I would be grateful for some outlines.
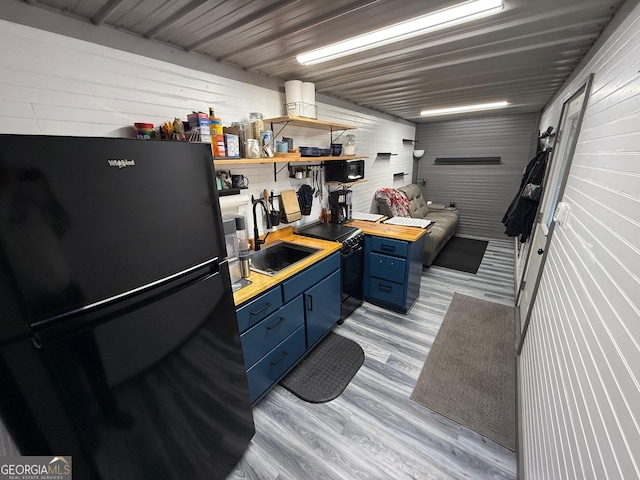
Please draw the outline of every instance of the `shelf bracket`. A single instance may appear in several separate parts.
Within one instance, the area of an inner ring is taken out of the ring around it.
[[[274,180],[274,182],[277,182],[277,174],[284,170],[285,168],[289,168],[290,166],[290,162],[287,162],[283,167],[278,170],[276,166],[277,165],[275,161],[273,164]]]
[[[346,130],[345,129],[341,130],[341,133],[334,139],[333,140],[333,135],[334,131],[332,127],[330,129],[330,138],[331,142],[329,143],[336,143],[337,140],[344,134]]]
[[[286,128],[289,123],[289,121],[286,121],[280,129],[273,137],[274,142],[275,142],[276,137],[279,136],[282,131]],[[273,123],[271,123],[271,127],[272,133],[274,130]]]

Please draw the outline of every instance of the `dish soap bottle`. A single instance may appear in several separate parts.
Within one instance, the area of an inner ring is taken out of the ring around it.
[[[357,144],[356,142],[355,135],[351,134],[347,134],[345,143],[343,145],[343,154],[346,155],[356,155],[356,148]]]

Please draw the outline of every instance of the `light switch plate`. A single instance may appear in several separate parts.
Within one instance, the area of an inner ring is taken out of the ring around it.
[[[561,228],[565,227],[568,221],[571,210],[571,208],[569,204],[565,202],[559,202],[554,213],[553,219]]]

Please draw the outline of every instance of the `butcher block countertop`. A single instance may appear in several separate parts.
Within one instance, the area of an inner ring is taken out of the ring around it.
[[[425,229],[421,228],[387,224],[377,222],[373,222],[361,220],[353,220],[346,225],[360,228],[365,234],[412,242],[416,241],[429,232],[431,226]]]
[[[292,227],[287,227],[270,233],[266,239],[266,244],[261,247],[263,248],[273,241],[284,241],[321,249],[321,250],[303,259],[291,267],[284,270],[273,276],[265,275],[252,270],[248,279],[253,283],[234,292],[234,304],[238,306],[269,289],[333,253],[340,250],[341,246],[339,243],[312,238],[294,234]]]

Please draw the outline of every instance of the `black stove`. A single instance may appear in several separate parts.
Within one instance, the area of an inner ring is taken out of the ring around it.
[[[342,244],[341,253],[341,318],[340,323],[363,303],[363,277],[364,255],[364,234],[359,228],[347,226],[343,224],[327,223],[320,223],[298,230],[298,234],[320,239],[338,242]]]
[[[364,235],[360,229],[356,227],[350,227],[342,224],[330,223],[320,223],[297,231],[298,234],[311,237],[342,243],[342,250],[346,252],[364,241]]]

